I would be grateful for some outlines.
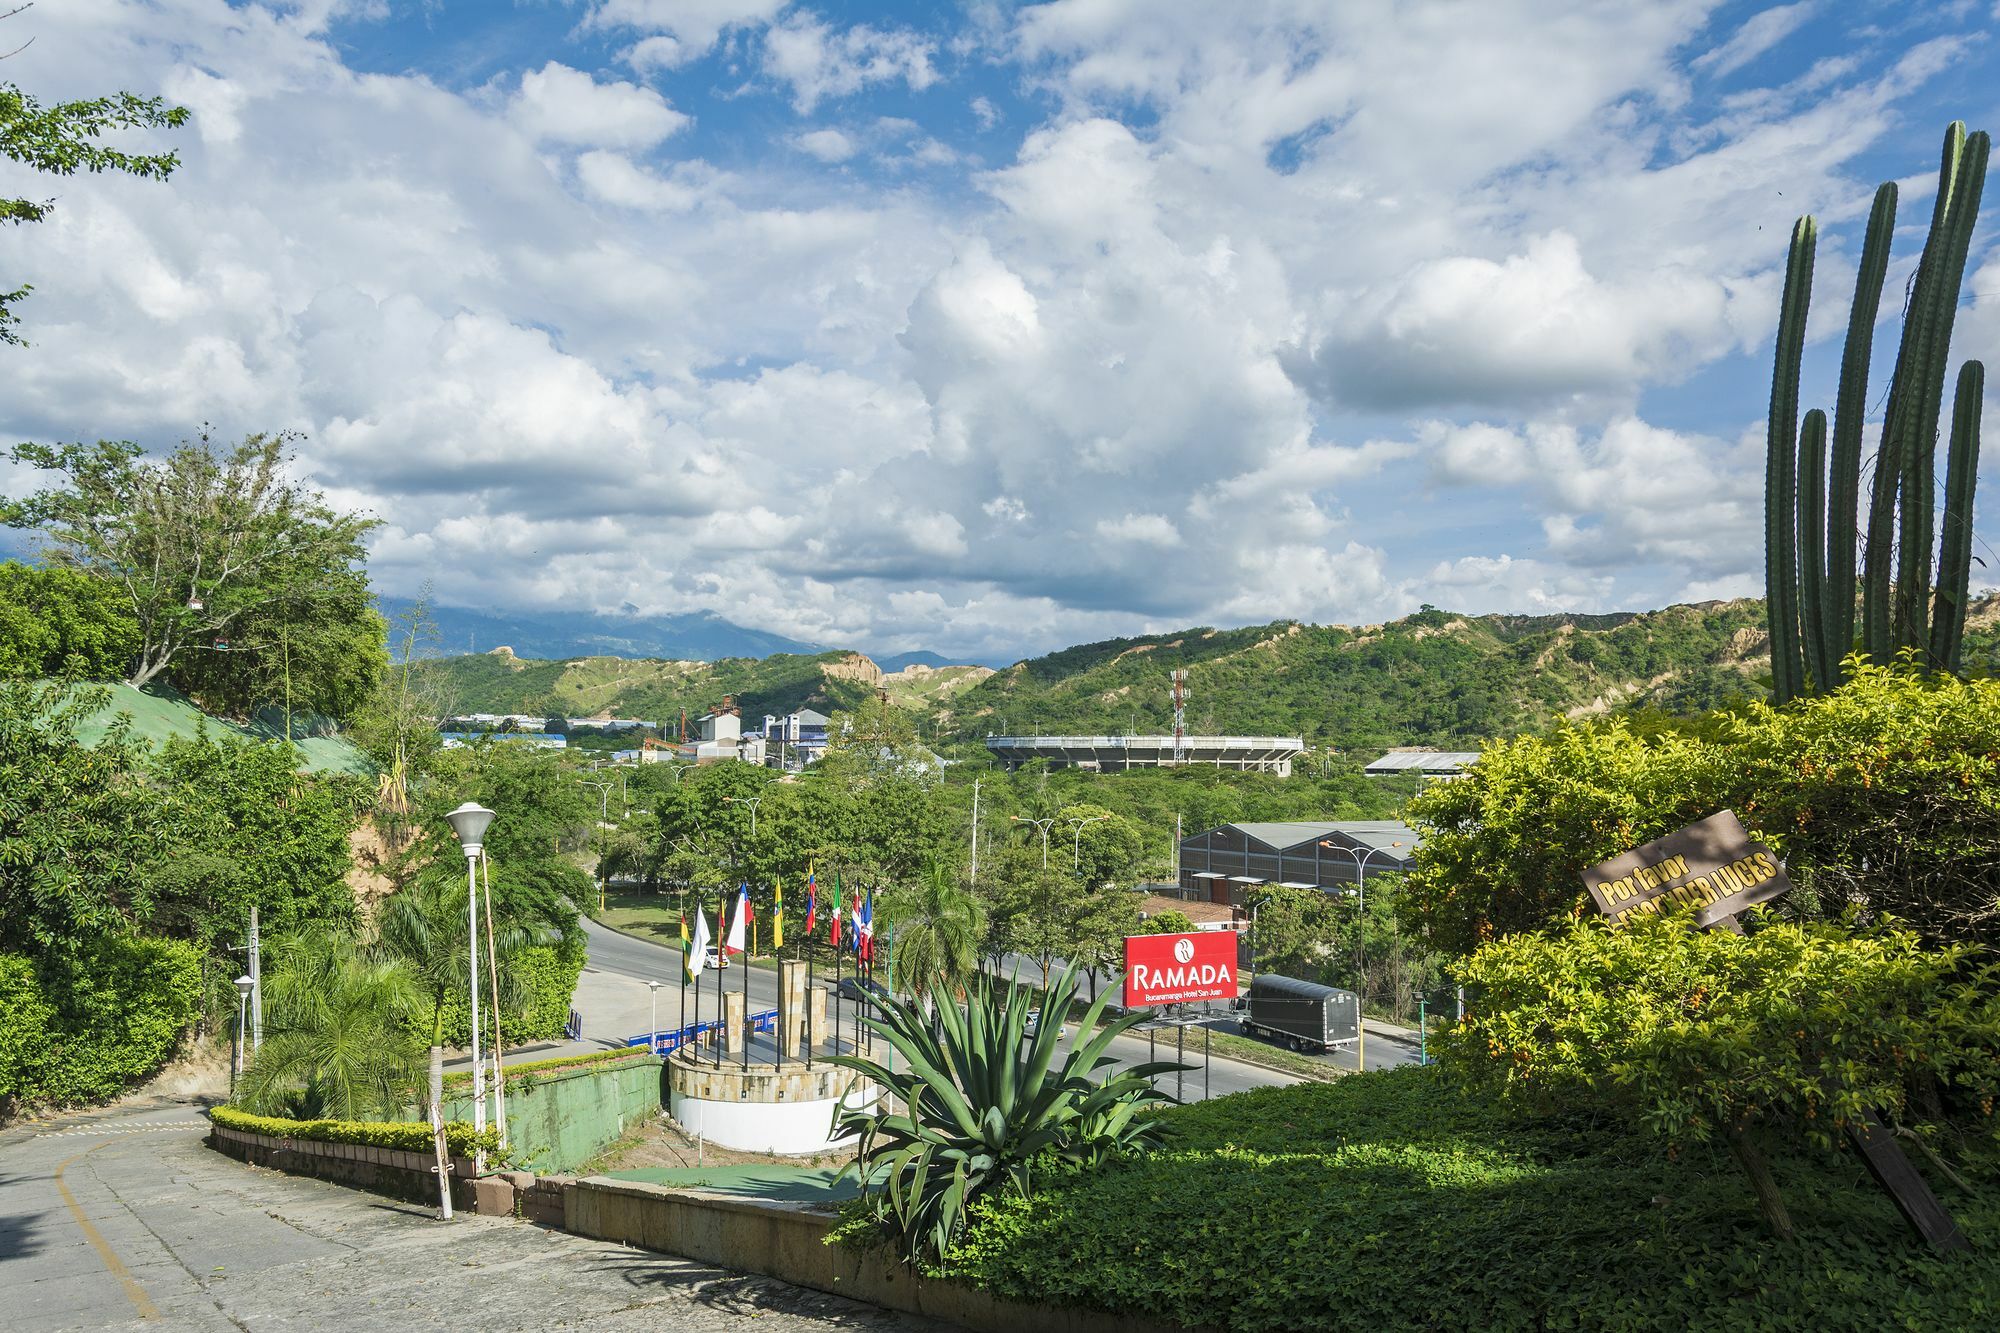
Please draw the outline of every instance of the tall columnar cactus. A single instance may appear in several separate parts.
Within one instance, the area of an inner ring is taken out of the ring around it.
[[[1990,148],[1989,136],[1955,123],[1947,130],[1931,227],[1911,288],[1875,466],[1861,578],[1862,646],[1878,662],[1909,648],[1929,669],[1958,670],[1971,561],[1970,546],[1983,376],[1979,362],[1966,363],[1955,394],[1941,549],[1933,566],[1935,455],[1950,342],[1972,233],[1977,220]],[[1888,262],[1897,204],[1896,187],[1885,183],[1874,198],[1850,318],[1828,457],[1826,416],[1816,409],[1797,425],[1798,387],[1816,239],[1814,220],[1802,218],[1794,229],[1779,323],[1767,444],[1767,583],[1774,694],[1780,702],[1839,684],[1842,659],[1854,648],[1860,457],[1873,331]]]
[[[1817,232],[1811,216],[1800,218],[1793,229],[1776,343],[1776,357],[1769,410],[1766,491],[1767,581],[1774,694],[1783,703],[1803,691],[1804,675],[1799,638],[1800,610],[1796,539],[1798,402],[1803,346],[1810,298]]]

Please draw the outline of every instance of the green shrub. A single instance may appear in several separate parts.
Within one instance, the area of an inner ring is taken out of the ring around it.
[[[1560,725],[1548,734],[1494,743],[1463,779],[1430,785],[1408,808],[1424,837],[1406,886],[1405,925],[1448,954],[1465,957],[1486,940],[1595,913],[1578,879],[1581,870],[1723,808],[1734,809],[1753,833],[1784,856],[1795,890],[1773,904],[1780,915],[1835,919],[1851,907],[1871,918],[1891,915],[1934,942],[2000,942],[2000,764],[2000,680],[1965,681],[1857,665],[1849,682],[1830,694],[1778,708],[1757,704],[1690,723],[1658,718],[1624,718]]]
[[[82,1103],[112,1097],[154,1072],[176,1052],[198,1013],[200,994],[200,958],[194,947],[182,942],[135,936],[113,936],[86,947],[74,960],[47,959],[39,969],[22,955],[0,955],[0,1112],[32,1103]]]
[[[510,1084],[519,1078],[573,1070],[590,1070],[596,1066],[624,1062],[657,1061],[657,1057],[648,1054],[642,1047],[610,1050],[507,1065],[504,1072]],[[451,1072],[445,1076],[444,1085],[447,1091],[464,1091],[470,1088],[471,1075],[469,1070]]]
[[[1797,1243],[1774,1244],[1759,1224],[1754,1199],[1718,1152],[1697,1143],[1671,1160],[1619,1127],[1560,1118],[1521,1122],[1482,1096],[1460,1093],[1435,1069],[1408,1068],[1316,1084],[1259,1090],[1164,1112],[1170,1148],[1098,1169],[1040,1173],[1032,1200],[1001,1192],[976,1206],[966,1235],[933,1270],[1014,1299],[1253,1333],[1299,1330],[1594,1330],[1971,1328],[1987,1326],[2000,1299],[2000,1162],[1985,1152],[1966,1167],[1975,1196],[1938,1180],[1941,1196],[1974,1246],[1971,1255],[1940,1258],[1912,1236],[1894,1206],[1852,1158],[1783,1154],[1772,1163],[1799,1218]]]
[[[211,1122],[222,1127],[274,1137],[344,1144],[353,1144],[416,1152],[434,1152],[434,1131],[428,1123],[416,1122],[385,1123],[330,1120],[295,1120],[254,1115],[228,1106],[217,1106],[208,1112]],[[469,1124],[453,1121],[445,1125],[448,1148],[453,1156],[470,1156],[477,1147],[490,1152],[498,1151],[498,1131],[490,1128],[481,1136]]]
[[[1911,932],[1889,929],[1856,935],[1834,926],[1767,922],[1747,936],[1693,930],[1684,916],[1639,917],[1619,929],[1587,920],[1553,936],[1516,936],[1487,945],[1460,968],[1475,1003],[1434,1041],[1442,1065],[1464,1079],[1540,1109],[1614,1110],[1675,1146],[1761,1125],[1823,1147],[1837,1147],[1842,1131],[1872,1108],[1891,1121],[1936,1120],[1949,1111],[1985,1120],[2000,1093],[2000,966],[1973,967],[1967,949],[1927,951]]]

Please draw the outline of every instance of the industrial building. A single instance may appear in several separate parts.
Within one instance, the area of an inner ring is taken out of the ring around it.
[[[1397,820],[1308,822],[1251,822],[1227,824],[1182,839],[1179,851],[1179,887],[1184,898],[1241,908],[1250,889],[1265,885],[1346,893],[1370,875],[1408,870],[1421,839],[1415,830]]]
[[[1223,737],[1155,735],[1151,736],[988,736],[985,743],[992,758],[1010,771],[1034,760],[1046,760],[1054,768],[1072,767],[1106,773],[1138,768],[1202,766],[1290,775],[1293,761],[1306,747],[1299,737]]]
[[[1427,777],[1458,777],[1481,757],[1478,752],[1453,752],[1419,748],[1396,748],[1366,765],[1363,771],[1368,777],[1413,772]]]
[[[762,733],[766,765],[789,771],[801,770],[823,756],[828,745],[830,717],[806,707],[783,717],[764,715]]]

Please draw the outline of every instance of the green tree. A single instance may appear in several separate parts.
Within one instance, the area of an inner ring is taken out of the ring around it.
[[[179,128],[190,117],[186,108],[169,106],[160,98],[142,98],[130,93],[46,105],[10,82],[0,84],[0,155],[37,173],[59,176],[115,171],[143,178],[166,179],[179,164],[177,153],[132,154],[100,142],[107,135],[133,130]],[[43,221],[53,210],[55,201],[0,197],[0,220],[18,225]],[[22,344],[14,307],[33,290],[31,283],[0,293],[0,343]],[[11,17],[27,6],[21,6],[0,17]]]
[[[1251,941],[1255,970],[1322,982],[1339,969],[1342,958],[1354,955],[1356,940],[1356,909],[1352,900],[1316,889],[1289,889],[1270,885],[1258,891],[1253,903],[1255,913]]]
[[[1102,805],[1093,803],[1076,803],[1062,806],[1051,830],[1051,842],[1058,849],[1064,841],[1069,841],[1073,871],[1087,885],[1095,887],[1110,882],[1129,879],[1141,851],[1142,841],[1138,831],[1128,820]],[[1056,852],[1052,849],[1051,860],[1057,859]]]
[[[428,584],[416,601],[396,619],[389,632],[390,659],[366,701],[355,712],[348,735],[368,752],[378,771],[378,806],[393,846],[403,846],[409,833],[408,818],[413,808],[412,785],[443,747],[439,727],[456,709],[450,678],[443,673],[418,670],[420,663],[437,658],[442,637],[432,611]]]
[[[125,672],[136,646],[136,627],[112,584],[73,570],[11,562],[0,563],[0,677],[66,677],[91,680],[114,678]]]
[[[59,475],[60,484],[0,505],[0,522],[44,532],[49,562],[101,578],[117,587],[136,625],[137,645],[126,680],[140,687],[167,671],[184,651],[228,640],[238,630],[321,605],[356,629],[345,641],[358,648],[372,624],[377,638],[370,674],[380,666],[379,617],[354,599],[365,554],[361,542],[377,520],[332,509],[318,492],[282,476],[287,435],[256,434],[219,455],[206,435],[156,460],[129,442],[59,445],[21,444],[11,451],[12,461]],[[243,660],[230,653],[228,672],[270,679],[269,655],[278,648],[267,636],[247,644]],[[307,685],[300,692],[316,698],[320,687]]]
[[[982,903],[959,884],[947,866],[936,863],[914,886],[890,891],[881,902],[878,937],[892,931],[896,980],[900,989],[922,999],[927,1007],[941,997],[948,1003],[962,995],[968,982],[977,974],[985,923]]]
[[[1148,935],[1189,933],[1197,928],[1192,919],[1178,910],[1170,909],[1147,916],[1140,924],[1135,933]]]

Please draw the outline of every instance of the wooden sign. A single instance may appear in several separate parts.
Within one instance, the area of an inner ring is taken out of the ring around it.
[[[1725,810],[1584,871],[1581,879],[1599,907],[1616,924],[1637,913],[1657,913],[1676,905],[1692,908],[1701,927],[1721,925],[1745,908],[1771,900],[1791,887],[1781,862],[1773,851],[1753,841],[1733,811]]]

